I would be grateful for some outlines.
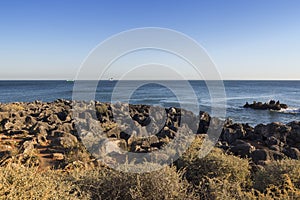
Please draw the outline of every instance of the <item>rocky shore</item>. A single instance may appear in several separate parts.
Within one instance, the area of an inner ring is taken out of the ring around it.
[[[247,101],[246,104],[242,107],[246,108],[250,108],[260,110],[277,110],[286,109],[288,108],[287,104],[280,103],[280,101],[275,102],[275,100],[271,100],[267,103],[266,101],[265,103],[259,102],[254,101],[252,104],[249,104]]]
[[[15,158],[26,164],[33,163],[42,169],[47,167],[66,168],[71,163],[77,162],[94,165],[99,164],[87,150],[91,147],[83,144],[86,138],[95,138],[100,135],[108,139],[112,144],[108,153],[115,153],[115,145],[126,151],[143,153],[155,151],[163,147],[175,138],[181,126],[188,130],[192,130],[196,137],[210,136],[209,127],[221,120],[211,117],[207,112],[200,112],[198,116],[188,111],[175,108],[168,108],[152,107],[145,105],[131,105],[118,103],[113,105],[107,103],[93,102],[86,103],[82,102],[73,103],[67,100],[57,100],[53,102],[41,102],[37,101],[28,103],[21,102],[5,104],[0,104],[0,164],[4,164]],[[222,132],[216,146],[228,153],[244,158],[250,158],[255,165],[263,165],[270,160],[280,160],[284,158],[300,159],[300,121],[293,121],[287,124],[275,122],[268,124],[259,124],[254,127],[241,123],[235,123],[228,118],[224,123]],[[131,117],[127,123],[132,125],[123,127],[119,125],[127,121],[126,115]],[[77,109],[72,111],[72,107]]]

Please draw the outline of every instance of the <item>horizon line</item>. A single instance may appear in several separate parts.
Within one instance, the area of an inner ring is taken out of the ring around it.
[[[0,81],[64,81],[68,82],[83,81],[300,81],[300,79],[223,79],[219,80],[215,79],[205,79],[207,80],[201,79],[186,79],[188,80],[180,79],[165,79],[167,80],[161,79],[128,79],[122,80],[116,79],[112,80],[108,79],[97,80],[89,79],[66,79],[0,79]]]

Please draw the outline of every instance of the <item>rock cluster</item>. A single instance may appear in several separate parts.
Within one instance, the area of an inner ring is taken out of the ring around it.
[[[249,126],[248,124],[244,124],[232,123],[231,121],[227,121],[222,132],[218,145],[219,147],[231,152],[236,155],[246,158],[251,158],[254,163],[258,164],[262,164],[267,161],[272,160],[279,160],[285,157],[288,157],[294,159],[300,159],[300,139],[299,141],[300,133],[300,121],[295,121],[285,124],[275,122],[268,124],[260,124],[254,127]]]
[[[140,153],[153,151],[160,148],[174,138],[181,124],[181,116],[183,113],[195,118],[191,121],[194,123],[197,118],[193,113],[176,108],[165,108],[153,106],[141,105],[131,105],[118,103],[114,104],[95,102],[95,105],[91,104],[83,104],[77,105],[78,108],[74,114],[74,118],[78,125],[77,128],[80,132],[80,136],[84,143],[89,146],[90,150],[95,148],[87,143],[92,140],[88,138],[93,138],[93,141],[100,141],[105,138],[109,138],[120,146],[126,151],[136,152],[140,152]],[[93,109],[96,110],[96,119],[92,115]],[[197,125],[193,127],[196,129]]]
[[[83,161],[89,160],[90,156],[85,150],[83,145],[79,142],[70,110],[71,110],[71,102],[64,100],[58,100],[54,102],[48,103],[37,101],[29,103],[22,103],[0,104],[0,164],[6,162],[11,159],[16,158],[23,163],[38,165],[42,168],[51,167],[64,167],[68,163],[79,159]]]
[[[250,105],[247,101],[246,104],[242,107],[247,108],[249,108],[261,110],[279,110],[288,108],[289,107],[285,104],[280,103],[279,101],[275,102],[274,100],[271,100],[267,103],[257,102],[255,101],[251,104]]]
[[[73,102],[65,100],[57,100],[53,102],[40,102],[0,104],[0,164],[14,157],[18,157],[24,163],[30,161],[42,167],[65,167],[70,163],[76,161],[89,162],[93,159],[86,149],[98,153],[103,147],[105,153],[121,155],[123,151],[138,153],[152,152],[162,148],[177,138],[180,130],[189,131],[195,134],[207,135],[214,138],[208,130],[214,130],[214,124],[218,124],[219,120],[202,111],[196,116],[191,112],[177,108],[165,108],[143,105],[131,105],[120,103],[112,104],[96,102]],[[285,124],[275,122],[266,125],[262,124],[252,127],[247,124],[234,123],[228,118],[223,127],[217,146],[240,157],[249,158],[256,164],[263,164],[269,160],[277,160],[286,157],[294,159],[300,159],[300,122],[296,121]],[[278,103],[271,102],[267,105],[278,105]]]

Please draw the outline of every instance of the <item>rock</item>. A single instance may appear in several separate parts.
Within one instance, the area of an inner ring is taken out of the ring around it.
[[[24,147],[23,154],[29,156],[34,156],[37,152],[35,148],[34,149],[35,142],[33,141],[25,141],[23,144],[23,149]]]
[[[73,124],[71,123],[64,123],[62,124],[57,126],[57,130],[70,133],[73,129],[74,130]]]
[[[59,142],[61,146],[67,149],[69,149],[73,148],[78,147],[78,142],[77,138],[73,135],[69,133],[64,133],[64,136],[59,138]]]
[[[127,151],[127,144],[126,140],[122,139],[121,140],[117,140],[119,141],[118,144],[118,145],[122,150]]]
[[[47,140],[47,135],[48,135],[46,130],[44,130],[40,132],[37,134],[37,142],[42,145],[44,145],[42,146],[48,145]]]
[[[128,134],[122,131],[120,133],[120,137],[121,139],[125,139],[127,141],[130,137],[131,135]]]
[[[233,143],[235,140],[243,138],[246,134],[246,132],[241,124],[234,124],[229,126],[224,129],[223,130],[220,137],[221,141],[225,141],[229,144]]]
[[[58,161],[64,160],[64,155],[61,153],[53,153],[52,156],[54,160],[60,160]]]
[[[242,143],[239,143],[234,146],[233,146],[229,149],[234,155],[239,156],[243,158],[251,157],[250,156],[251,154],[255,149],[256,148],[249,143],[245,142],[240,142]]]
[[[254,163],[258,163],[260,161],[265,161],[270,160],[270,157],[269,152],[265,149],[257,149],[253,151],[250,156],[252,159]]]
[[[32,116],[28,115],[30,116],[26,116],[25,119],[25,124],[28,125],[33,125],[37,123],[36,118],[35,120]]]
[[[158,137],[154,135],[152,135],[151,137],[150,135],[149,142],[152,147],[158,147],[159,141]]]
[[[246,104],[242,107],[247,108],[249,108],[263,110],[279,110],[288,108],[289,107],[285,104],[281,104],[278,100],[275,104],[275,101],[274,100],[270,100],[269,103],[266,103],[258,102],[255,101],[251,104],[250,105],[247,101]]]
[[[280,104],[280,107],[283,109],[287,109],[288,108],[287,104]]]
[[[98,149],[106,148],[105,152],[111,155],[117,160],[125,151],[140,152],[149,152],[156,151],[175,140],[179,145],[188,138],[186,134],[207,134],[201,136],[218,140],[217,147],[223,149],[243,158],[248,157],[252,158],[253,162],[263,164],[273,159],[278,160],[288,157],[299,160],[300,138],[300,122],[296,121],[286,124],[279,123],[261,124],[254,128],[246,124],[234,123],[229,118],[225,121],[215,117],[211,117],[208,113],[201,111],[198,117],[190,111],[173,107],[169,108],[155,107],[143,105],[132,105],[121,103],[114,106],[107,103],[103,104],[98,102],[74,102],[77,112],[71,117],[71,101],[58,100],[47,103],[43,102],[23,103],[13,104],[18,110],[1,110],[0,115],[0,140],[15,141],[14,145],[1,145],[0,154],[6,151],[10,152],[20,149],[21,156],[37,153],[35,147],[48,146],[43,148],[53,155],[53,159],[59,161],[73,159],[82,161],[90,159],[90,155],[84,149],[90,150],[94,156],[98,157]],[[255,102],[256,106],[263,108],[279,107],[284,109],[285,105],[273,100],[268,103]],[[74,157],[66,159],[65,155],[69,156],[68,152],[74,152]],[[115,115],[120,115],[122,124],[118,124],[119,120]],[[107,141],[107,145],[102,145],[101,141]],[[223,128],[222,134],[219,139],[219,134]],[[82,143],[86,145],[83,149]]]
[[[280,150],[281,148],[277,145],[272,145],[269,147],[270,149],[271,150],[279,152],[282,150]]]
[[[4,119],[8,119],[9,117],[9,112],[0,112],[0,121],[2,121]]]
[[[274,150],[270,150],[269,153],[270,157],[274,160],[281,160],[286,156],[284,154],[278,151]]]
[[[296,122],[296,121],[292,122],[291,122],[287,124],[291,129],[288,135],[287,134],[288,143],[292,145],[294,145],[298,144],[300,147],[299,143],[300,145],[300,121]]]
[[[297,148],[291,147],[287,147],[289,148],[284,148],[283,151],[284,154],[290,158],[299,160],[300,158],[300,152]]]
[[[12,128],[13,125],[10,121],[10,120],[6,118],[4,119],[0,122],[0,123],[2,130],[9,130],[11,126]]]
[[[280,141],[275,137],[273,136],[271,136],[267,138],[265,142],[268,147],[272,146],[276,145],[275,146],[279,145]]]
[[[143,144],[140,146],[144,149],[146,149],[150,148],[150,144],[149,141],[145,140],[141,143]]]
[[[290,127],[278,122],[274,122],[266,125],[262,124],[257,125],[254,129],[254,133],[259,135],[261,139],[261,140],[265,141],[268,138],[272,136],[281,141],[285,143],[286,143],[286,138],[290,131],[291,131],[291,127]]]
[[[197,133],[202,134],[203,134],[207,133],[209,126],[211,118],[209,114],[205,112],[201,111],[200,110],[199,117],[200,120],[198,128]]]

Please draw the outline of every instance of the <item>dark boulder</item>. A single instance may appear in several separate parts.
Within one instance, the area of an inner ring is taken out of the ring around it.
[[[267,104],[267,101],[266,103],[258,102],[255,101],[251,104],[250,105],[247,101],[246,104],[242,107],[246,108],[249,108],[261,110],[279,110],[288,108],[289,107],[285,104],[283,104],[278,101],[277,100],[276,104],[274,100],[270,100]]]
[[[270,160],[270,156],[268,151],[265,149],[257,149],[253,151],[250,156],[251,157],[253,162],[256,163],[258,163],[260,161],[265,161]]]
[[[299,149],[292,147],[287,147],[289,148],[285,148],[284,147],[283,152],[286,156],[290,158],[299,160],[300,158],[300,153]]]
[[[243,158],[245,158],[250,157],[251,153],[255,150],[255,147],[251,145],[251,144],[241,140],[237,140],[234,145],[235,146],[230,147],[229,151],[233,153],[234,155],[239,156]]]

